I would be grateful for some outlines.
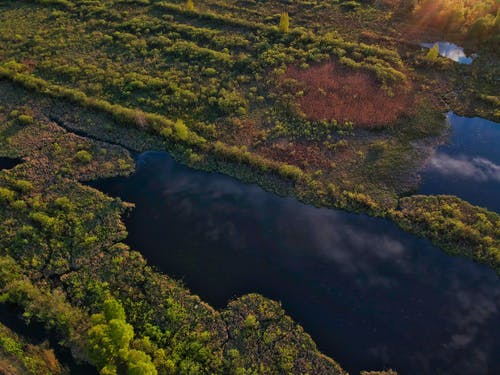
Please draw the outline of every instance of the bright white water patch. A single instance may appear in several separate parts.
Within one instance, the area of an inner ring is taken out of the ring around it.
[[[476,56],[478,55],[474,54],[468,57],[464,52],[463,48],[452,43],[448,42],[441,41],[437,42],[439,49],[439,54],[444,57],[448,58],[461,64],[471,64]],[[432,48],[435,43],[422,43],[421,46],[427,48]]]

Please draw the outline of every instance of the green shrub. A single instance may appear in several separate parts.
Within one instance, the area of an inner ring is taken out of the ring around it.
[[[282,12],[280,16],[279,30],[283,33],[288,33],[289,31],[289,25],[290,21],[289,17],[288,12]]]
[[[426,59],[430,61],[434,61],[438,58],[439,54],[439,47],[438,43],[435,43],[432,48],[430,48],[426,56]]]
[[[2,203],[6,203],[14,201],[16,195],[15,192],[9,189],[8,188],[0,187],[0,202]]]
[[[87,164],[91,162],[93,158],[91,154],[87,151],[83,150],[81,150],[76,153],[75,157],[77,161],[83,164]]]
[[[29,181],[21,179],[16,179],[11,182],[11,186],[16,190],[22,193],[26,193],[31,191],[33,188],[33,184]]]
[[[187,0],[185,6],[186,10],[193,12],[195,11],[195,8],[193,0]]]
[[[18,122],[23,125],[27,125],[32,124],[34,120],[32,116],[21,114],[23,115],[19,115],[17,119]]]

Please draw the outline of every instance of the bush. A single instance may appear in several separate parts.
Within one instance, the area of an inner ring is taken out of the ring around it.
[[[15,198],[15,192],[7,188],[1,187],[0,188],[0,201],[1,203],[5,203],[12,202]]]
[[[17,119],[19,123],[23,125],[27,125],[32,124],[34,120],[32,116],[26,115],[22,114],[24,115],[19,115]]]
[[[432,48],[430,48],[426,56],[426,59],[430,61],[434,61],[438,58],[439,54],[439,47],[438,43],[435,43]]]
[[[279,30],[283,33],[288,33],[289,31],[289,16],[287,12],[283,12],[280,16]]]
[[[186,10],[193,12],[195,11],[195,8],[193,0],[187,0],[185,7],[186,7]]]
[[[75,157],[77,161],[83,164],[87,164],[91,162],[93,158],[92,156],[93,155],[88,152],[84,150],[81,150],[76,153]]]

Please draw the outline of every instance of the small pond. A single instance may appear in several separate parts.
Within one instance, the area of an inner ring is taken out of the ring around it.
[[[103,180],[92,183],[94,187],[137,205],[126,221],[129,233],[128,244],[142,252],[151,265],[176,278],[182,279],[191,290],[216,307],[223,308],[230,299],[251,292],[257,292],[281,302],[288,313],[310,333],[322,351],[336,359],[350,373],[355,374],[364,369],[395,368],[402,374],[474,374],[499,373],[500,330],[500,281],[492,270],[469,260],[447,255],[426,241],[404,232],[390,221],[329,209],[318,209],[289,198],[281,198],[254,185],[245,184],[224,175],[193,170],[174,161],[167,153],[149,152],[137,156],[137,173],[129,177]]]
[[[9,169],[11,169],[22,162],[22,160],[17,158],[0,157],[0,170]]]
[[[453,43],[442,41],[437,42],[439,49],[439,54],[442,56],[450,59],[461,64],[471,64],[477,55],[466,56],[463,48]],[[422,43],[421,46],[427,48],[432,48],[436,43]]]
[[[450,194],[455,195],[473,204],[487,208],[492,211],[500,212],[500,124],[481,118],[472,118],[462,117],[450,112],[447,117],[451,127],[451,135],[448,143],[437,148],[422,174],[422,183],[420,187],[420,193],[427,194]]]

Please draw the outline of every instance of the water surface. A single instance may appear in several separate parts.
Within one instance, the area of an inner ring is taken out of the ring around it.
[[[478,117],[472,118],[462,117],[450,112],[447,116],[451,126],[451,135],[447,144],[438,147],[422,174],[422,184],[419,191],[424,194],[450,194],[455,195],[469,202],[500,213],[500,124]]]
[[[21,159],[16,158],[0,157],[0,170],[9,169],[11,169],[17,165],[21,162]]]
[[[138,205],[126,222],[129,233],[129,244],[143,253],[150,263],[166,273],[184,281],[187,287],[214,306],[223,307],[232,298],[251,292],[257,292],[282,302],[287,312],[310,333],[322,351],[334,358],[353,375],[363,369],[395,368],[403,374],[472,374],[500,373],[498,355],[500,348],[500,281],[492,270],[466,259],[450,257],[429,243],[404,232],[389,221],[328,209],[319,209],[302,204],[292,198],[281,198],[254,185],[247,185],[229,177],[190,169],[177,163],[165,153],[147,152],[137,158],[137,173],[128,178],[114,178],[93,183],[97,188]]]
[[[439,55],[450,59],[461,64],[471,64],[477,55],[466,56],[463,48],[453,43],[443,41],[439,41],[434,43],[422,43],[421,46],[427,48],[432,48],[437,42],[439,49]]]

